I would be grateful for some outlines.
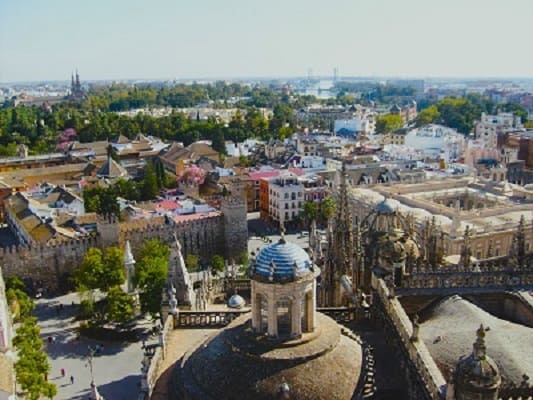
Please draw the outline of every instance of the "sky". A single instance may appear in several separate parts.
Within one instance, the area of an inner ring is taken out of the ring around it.
[[[184,79],[258,77],[287,77],[306,76],[310,68],[314,76],[331,76],[336,66],[339,76],[392,77],[533,77],[532,25],[533,15],[533,0],[206,0],[0,0],[0,82],[52,80],[68,80],[76,67],[84,80],[111,79]]]

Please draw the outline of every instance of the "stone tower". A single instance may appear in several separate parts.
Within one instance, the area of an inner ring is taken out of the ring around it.
[[[236,260],[243,252],[247,252],[248,231],[247,220],[247,212],[242,185],[236,178],[231,184],[229,194],[222,199],[221,204],[221,210],[223,214],[224,224],[225,258]]]
[[[118,218],[113,215],[97,215],[97,227],[99,246],[103,248],[119,244],[119,231],[120,231]]]

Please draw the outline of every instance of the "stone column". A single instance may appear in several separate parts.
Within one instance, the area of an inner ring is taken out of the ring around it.
[[[252,328],[257,332],[261,330],[261,298],[255,287],[255,283],[252,281],[251,293],[252,305]]]
[[[312,286],[312,291],[306,297],[307,316],[308,322],[308,330],[311,332],[316,329],[316,308],[315,304],[316,294],[316,280],[314,280]]]
[[[278,337],[277,316],[277,306],[275,297],[273,293],[269,293],[267,298],[268,306],[268,335],[272,337]]]
[[[302,296],[306,295],[300,293],[299,295],[295,295],[291,302],[291,337],[301,337],[302,333],[301,315],[302,311],[301,308],[301,304]]]

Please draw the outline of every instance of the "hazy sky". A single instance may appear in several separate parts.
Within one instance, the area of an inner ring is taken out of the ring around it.
[[[340,76],[516,76],[533,77],[533,0],[193,0],[0,0],[0,82],[27,80],[66,80],[77,66],[82,79],[244,77],[305,76],[310,67],[316,75],[331,75],[334,67],[338,67]]]

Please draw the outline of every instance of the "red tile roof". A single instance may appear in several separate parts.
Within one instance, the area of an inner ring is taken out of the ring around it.
[[[212,211],[212,212],[199,213],[191,214],[179,215],[173,216],[173,220],[177,223],[190,221],[199,220],[210,217],[215,217],[220,215],[220,212],[216,211]]]

